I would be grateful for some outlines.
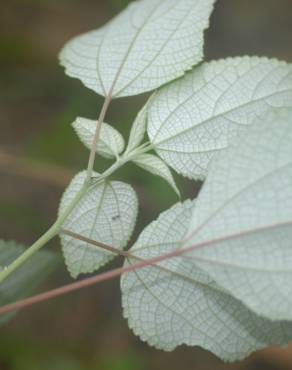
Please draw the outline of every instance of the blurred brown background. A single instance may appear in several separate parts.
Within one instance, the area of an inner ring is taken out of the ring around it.
[[[123,8],[129,0],[1,0],[0,9],[0,238],[13,239],[28,245],[50,225],[55,217],[60,196],[73,173],[85,167],[88,153],[79,143],[70,126],[76,116],[96,118],[103,99],[85,88],[79,81],[66,77],[58,64],[57,55],[63,44],[72,36],[100,26]],[[0,370],[138,370],[143,369],[164,370],[214,370],[240,369],[251,370],[292,370],[292,350],[269,349],[255,354],[243,362],[227,365],[203,349],[182,347],[169,354],[149,347],[133,335],[122,316],[120,304],[119,281],[115,280],[25,310],[5,328],[1,328],[0,339]],[[264,55],[292,61],[291,37],[292,33],[292,0],[218,0],[206,38],[206,58],[211,59],[237,55]],[[129,165],[118,173],[117,177],[133,183],[139,194],[141,209],[136,235],[141,228],[176,201],[176,197],[163,181],[150,176]],[[142,96],[115,101],[106,119],[126,135],[136,112],[146,99]],[[71,281],[63,266],[41,289],[48,289]],[[198,184],[178,178],[184,197],[195,196],[199,188]],[[104,168],[109,164],[103,160],[97,160],[97,169]],[[52,249],[60,250],[58,239],[50,243]],[[118,265],[122,262],[117,260],[110,267]]]

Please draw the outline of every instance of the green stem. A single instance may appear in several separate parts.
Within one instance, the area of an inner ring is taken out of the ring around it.
[[[91,186],[95,186],[108,177],[121,167],[126,163],[130,161],[136,157],[140,154],[144,153],[152,149],[152,145],[144,144],[139,147],[128,153],[126,153],[117,159],[117,161],[103,173],[98,177],[96,181],[93,181],[93,179],[86,180],[81,188],[72,201],[67,207],[64,212],[60,215],[52,226],[34,243],[21,255],[8,266],[3,269],[0,273],[0,283],[4,281],[9,275],[27,261],[33,254],[39,250],[49,241],[58,235],[65,221],[69,215],[85,194],[91,187]]]
[[[89,187],[90,184],[86,181],[75,197],[62,214],[60,215],[52,226],[34,243],[22,254],[16,259],[8,266],[3,269],[0,274],[0,283],[4,281],[8,276],[23,264],[36,252],[41,249],[44,245],[58,234],[62,226],[66,219],[84,195]]]
[[[0,283],[1,283],[13,272],[17,269],[24,263],[36,252],[41,248],[50,240],[55,236],[57,235],[59,229],[56,223],[54,223],[45,234],[44,234],[33,244],[22,254],[7,267],[6,266],[0,274]]]
[[[94,166],[97,144],[100,136],[101,128],[103,122],[109,106],[111,101],[111,91],[107,97],[106,97],[99,116],[91,148],[89,158],[87,172],[86,181],[89,181],[91,178]]]
[[[116,162],[111,166],[104,172],[98,176],[96,180],[93,180],[92,185],[93,186],[95,186],[110,176],[120,168],[128,162],[132,161],[134,159],[141,154],[143,154],[153,149],[153,146],[147,143],[146,143],[134,149],[133,151],[129,152],[125,152],[122,156],[117,158]]]

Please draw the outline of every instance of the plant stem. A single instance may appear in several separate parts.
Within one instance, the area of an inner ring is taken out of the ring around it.
[[[0,273],[0,283],[2,283],[7,277],[24,263],[36,252],[41,249],[44,245],[58,234],[64,222],[68,216],[75,207],[86,192],[88,190],[91,183],[91,179],[95,160],[96,149],[98,141],[100,134],[101,126],[111,101],[111,93],[109,93],[107,97],[106,97],[99,116],[93,141],[89,157],[87,172],[86,178],[82,187],[75,197],[64,212],[59,216],[54,224],[34,243],[21,255],[8,266],[3,269]],[[113,171],[121,166],[121,163],[117,162],[110,168],[108,172],[112,173]],[[107,175],[106,176],[107,170],[99,180],[104,179]]]
[[[103,242],[96,241],[82,235],[76,233],[70,230],[65,229],[61,229],[61,233],[63,234],[71,237],[89,244],[94,245],[97,247],[118,255],[128,258],[138,259],[142,260],[142,259],[133,255],[129,252],[127,251],[121,250],[110,245],[102,243]]]
[[[92,181],[92,174],[94,161],[90,161],[90,177],[88,177],[88,173],[85,181],[83,185],[72,201],[61,215],[57,219],[53,225],[34,243],[21,255],[8,266],[3,269],[0,273],[0,284],[13,272],[28,260],[33,254],[39,250],[49,241],[58,235],[66,219],[81,199],[90,188],[91,186],[95,186],[108,177],[127,162],[131,160],[141,153],[144,153],[152,149],[151,145],[146,145],[144,144],[129,153],[125,153],[125,155],[118,158],[116,162],[98,177],[96,181]],[[110,99],[108,102],[105,101],[102,111],[103,112],[100,116],[103,121]],[[95,149],[93,152],[95,157]],[[98,134],[97,139],[98,141]]]
[[[126,152],[114,162],[112,166],[111,166],[105,171],[100,175],[97,177],[96,182],[93,178],[92,181],[92,186],[96,185],[107,178],[115,172],[125,164],[136,158],[139,155],[147,152],[153,149],[151,145],[144,145],[144,144],[130,152]]]
[[[6,266],[0,274],[0,283],[1,283],[13,272],[18,268],[45,244],[55,236],[58,232],[58,228],[56,223],[55,223],[33,244],[22,254],[7,267]]]
[[[103,122],[110,103],[111,101],[111,94],[109,94],[105,99],[104,103],[101,110],[97,123],[96,129],[94,137],[92,144],[88,162],[87,173],[86,181],[89,181],[91,178],[94,166],[95,159],[96,153],[96,149],[100,134],[101,127]]]
[[[93,285],[100,282],[112,279],[121,275],[125,273],[129,272],[152,265],[167,259],[183,253],[179,250],[160,256],[155,257],[147,260],[139,261],[131,265],[114,269],[89,278],[84,279],[80,281],[66,285],[56,289],[43,293],[34,296],[26,299],[21,300],[17,302],[0,307],[0,315],[11,311],[35,304],[39,302],[45,301],[55,297],[63,295],[80,289],[86,287]]]
[[[22,254],[16,259],[8,266],[3,269],[0,273],[0,284],[14,271],[18,268],[24,263],[36,252],[41,249],[44,245],[58,234],[64,222],[71,212],[75,207],[86,192],[90,184],[87,182],[85,182],[75,197],[62,214],[60,215],[52,226],[34,243]]]

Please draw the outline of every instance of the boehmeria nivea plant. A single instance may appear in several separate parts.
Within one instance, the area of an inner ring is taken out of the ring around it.
[[[123,311],[131,329],[144,341],[160,349],[171,350],[182,344],[205,347],[226,361],[241,359],[256,350],[272,344],[286,345],[292,337],[292,64],[264,57],[246,56],[203,62],[203,40],[215,0],[139,0],[132,3],[121,13],[100,29],[86,33],[68,42],[60,53],[60,61],[69,76],[80,79],[84,85],[105,98],[98,121],[80,117],[75,120],[72,125],[81,142],[90,150],[88,168],[75,176],[62,197],[57,220],[45,234],[27,249],[12,242],[0,242],[0,314],[0,323],[6,321],[16,309],[120,275]],[[149,173],[162,177],[180,197],[171,170],[191,179],[205,181],[197,199],[180,201],[164,212],[144,229],[132,247],[125,251],[133,231],[138,213],[138,201],[135,191],[129,184],[110,180],[111,174],[131,161]],[[22,297],[55,267],[57,257],[48,252],[39,251],[51,238],[60,236],[65,263],[72,277],[94,272],[117,255],[125,256],[124,266],[15,303],[9,303]],[[154,91],[134,121],[126,144],[121,134],[104,120],[112,99]],[[103,174],[93,170],[96,154],[112,159],[112,164]]]

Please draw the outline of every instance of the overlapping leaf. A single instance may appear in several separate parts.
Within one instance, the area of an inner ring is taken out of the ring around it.
[[[216,158],[212,164],[209,175],[196,203],[189,230],[182,246],[198,246],[186,256],[197,266],[207,271],[218,284],[229,291],[254,311],[271,319],[278,320],[283,319],[292,320],[292,165],[292,110],[279,109],[260,118],[229,148]]]
[[[138,209],[138,203],[136,195],[132,187],[125,183],[113,181],[115,182],[104,182],[90,189],[83,197],[78,204],[65,221],[63,227],[83,236],[121,249],[125,247],[133,231],[136,220]],[[73,238],[69,236],[61,234],[61,240],[63,248],[63,252],[68,269],[72,276],[76,277],[81,273],[89,273],[94,271],[109,261],[115,256],[112,253],[99,249],[95,246]],[[86,176],[86,172],[82,172],[77,174],[65,192],[60,205],[60,213],[62,213],[78,192],[82,186]],[[99,175],[93,172],[94,177]]]
[[[162,262],[157,266],[146,267],[123,275],[121,280],[122,298],[124,314],[134,332],[143,340],[160,349],[172,350],[177,346],[183,344],[203,347],[213,352],[225,360],[231,361],[245,357],[251,352],[268,345],[272,343],[287,344],[292,337],[292,324],[283,322],[272,322],[258,316],[248,309],[240,302],[218,287],[208,274],[198,268],[185,257],[176,257]],[[144,259],[148,259],[168,253],[179,247],[182,239],[185,234],[192,215],[193,202],[188,201],[183,204],[179,203],[160,215],[157,221],[152,222],[142,233],[137,241],[130,251],[134,256]],[[135,262],[135,258],[131,258],[125,265]]]
[[[96,149],[96,152],[106,158],[111,158],[116,157],[123,151],[125,144],[124,140],[121,134],[113,127],[106,123],[102,123],[100,130],[99,138]],[[97,121],[80,117],[78,117],[73,123],[72,125],[82,143],[89,149],[91,149],[96,129]]]
[[[232,142],[236,135],[253,122],[255,118],[271,107],[287,107],[292,106],[292,66],[283,62],[255,57],[237,57],[203,64],[196,68],[181,79],[161,89],[156,95],[149,106],[148,121],[148,134],[157,151],[162,158],[179,173],[190,178],[202,178],[206,176],[211,158],[218,152]]]
[[[58,259],[54,254],[46,251],[41,251],[34,255],[24,264],[10,275],[4,282],[0,283],[0,306],[10,303],[23,298],[30,294],[54,269],[57,265]],[[8,242],[0,240],[0,270],[11,263],[25,251],[24,247],[12,241]],[[0,315],[0,325],[1,325],[8,321],[16,312],[12,312],[4,315]]]
[[[78,78],[88,87],[100,94],[105,96],[110,95],[114,97],[127,96],[141,93],[152,90],[167,82],[179,77],[187,70],[201,61],[203,53],[203,33],[208,25],[208,20],[215,0],[139,0],[131,4],[121,13],[102,28],[77,37],[67,43],[60,55],[61,64],[65,67],[68,75]]]

